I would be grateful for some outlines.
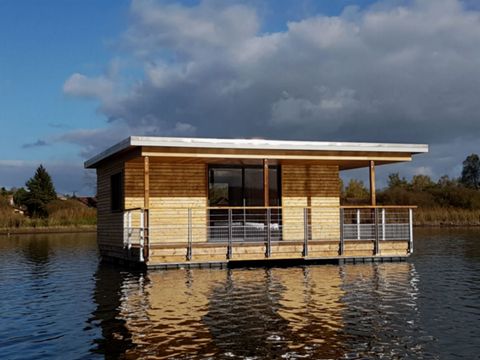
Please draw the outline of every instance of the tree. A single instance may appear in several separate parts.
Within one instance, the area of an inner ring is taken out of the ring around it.
[[[462,173],[460,181],[463,185],[469,188],[475,189],[479,189],[480,185],[480,160],[478,154],[470,154],[463,162],[463,166]]]
[[[398,171],[397,173],[393,173],[389,174],[388,179],[388,186],[390,189],[397,188],[403,188],[407,186],[408,184],[408,182],[404,177],[400,178]]]
[[[340,178],[339,181],[339,187],[340,195],[342,199],[345,198],[345,189],[343,179]]]
[[[345,189],[345,194],[346,198],[355,199],[368,199],[369,195],[369,193],[365,187],[362,181],[354,179],[351,179]]]
[[[13,197],[14,205],[18,206],[19,207],[26,206],[26,201],[28,196],[28,192],[23,187],[18,189],[14,192]]]
[[[456,185],[456,181],[453,179],[449,179],[451,178],[447,175],[444,175],[440,177],[437,183],[437,185],[441,188],[451,187],[455,185]]]
[[[25,197],[24,204],[27,208],[28,213],[32,216],[46,217],[48,214],[46,206],[49,202],[57,198],[55,189],[52,180],[50,176],[44,167],[41,164],[37,169],[35,175],[26,182],[26,185],[28,192]]]
[[[411,186],[412,190],[417,191],[423,191],[428,190],[428,189],[433,187],[435,184],[428,175],[416,175],[412,177]]]

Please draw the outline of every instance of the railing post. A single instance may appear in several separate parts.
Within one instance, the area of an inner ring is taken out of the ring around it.
[[[374,213],[374,231],[375,235],[374,240],[375,238],[374,249],[374,255],[379,255],[380,250],[379,247],[379,242],[378,219],[378,209],[376,208],[373,209]]]
[[[123,229],[124,233],[123,234],[124,238],[123,243],[125,249],[126,246],[129,250],[130,249],[129,245],[130,239],[130,227],[128,221],[128,211],[123,213]]]
[[[342,208],[340,208],[340,240],[339,255],[344,255],[344,209]]]
[[[386,240],[386,219],[385,208],[383,208],[381,209],[382,219],[382,240]]]
[[[306,257],[308,256],[308,240],[309,236],[308,225],[308,208],[304,208],[304,243],[303,256]]]
[[[231,259],[232,257],[232,240],[233,236],[232,227],[232,209],[228,209],[228,236],[227,255],[227,259]]]
[[[266,252],[266,256],[268,259],[271,255],[271,214],[271,210],[272,209],[268,208],[266,210],[266,214],[267,220],[266,218],[267,228],[267,237]]]
[[[361,224],[360,213],[360,209],[357,209],[356,214],[357,232],[357,240],[361,240]]]
[[[140,262],[144,262],[144,238],[145,234],[144,223],[144,209],[141,209],[140,214],[140,241],[139,239],[140,245],[140,255],[139,253]]]
[[[132,230],[132,215],[131,211],[128,211],[127,214],[127,246],[130,251],[131,248],[131,244]]]
[[[192,259],[192,209],[190,208],[188,208],[188,242],[186,258],[188,262],[189,261]]]
[[[408,209],[409,215],[409,239],[408,248],[409,254],[412,254],[413,252],[413,209],[411,208]]]

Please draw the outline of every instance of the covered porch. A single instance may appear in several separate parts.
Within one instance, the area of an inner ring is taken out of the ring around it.
[[[149,258],[149,265],[167,264],[183,264],[204,262],[219,263],[240,260],[299,259],[337,259],[387,257],[401,258],[413,253],[413,206],[394,207],[390,206],[340,206],[336,208],[307,207],[303,208],[262,207],[224,208],[172,208],[168,210],[176,215],[177,222],[161,226],[145,226],[145,219],[159,211],[165,213],[166,209],[131,209],[124,212],[125,222],[124,235],[125,247],[139,255],[139,262]],[[315,222],[315,213],[320,214],[326,210],[330,212],[336,211],[339,218],[330,225]],[[284,212],[288,213],[290,225],[285,225],[282,220]],[[133,226],[136,217],[140,226]],[[324,237],[325,233],[338,235]]]
[[[287,259],[380,259],[389,257],[404,258],[412,252],[413,206],[402,207],[378,206],[376,202],[375,183],[375,166],[411,160],[413,154],[428,151],[425,145],[397,144],[345,143],[244,139],[211,139],[132,137],[100,154],[86,163],[86,167],[97,167],[100,194],[98,238],[102,257],[122,259],[152,267],[167,265],[178,266],[200,264],[224,264],[238,261]],[[370,202],[361,206],[340,206],[340,171],[365,167],[369,172]]]

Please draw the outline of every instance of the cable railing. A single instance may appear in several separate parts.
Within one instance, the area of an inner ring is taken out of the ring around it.
[[[141,208],[133,208],[129,209],[125,209],[123,215],[123,246],[129,253],[132,252],[132,248],[137,248],[139,249],[138,253],[139,261],[144,262],[146,257],[148,259],[148,251],[149,243],[145,244],[146,237],[148,240],[148,233],[149,229],[146,225],[144,220],[148,218],[148,210]],[[148,226],[148,219],[147,221]]]
[[[374,256],[380,253],[380,242],[385,241],[408,241],[408,253],[413,252],[413,207],[369,206],[331,206],[303,207],[285,206],[283,207],[202,207],[180,208],[155,208],[147,210],[139,208],[126,210],[124,214],[124,248],[140,247],[140,262],[148,260],[150,245],[183,249],[181,253],[185,255],[185,260],[190,261],[194,255],[194,249],[201,247],[223,251],[227,260],[233,258],[234,249],[240,246],[262,247],[266,259],[272,257],[272,249],[289,245],[301,250],[300,257],[307,257],[313,243],[338,242],[338,256],[344,255],[345,243],[361,241],[374,243]]]

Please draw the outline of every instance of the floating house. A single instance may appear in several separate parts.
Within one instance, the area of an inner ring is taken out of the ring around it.
[[[375,166],[410,161],[413,155],[428,152],[428,145],[340,142],[286,141],[255,139],[225,139],[146,137],[131,136],[85,162],[85,168],[95,168],[97,172],[98,229],[97,236],[100,253],[103,258],[125,263],[140,264],[149,268],[179,266],[214,266],[253,260],[299,260],[369,261],[406,258],[413,250],[413,206],[377,206],[375,191]],[[370,176],[370,201],[368,205],[340,206],[340,171],[368,167]]]

